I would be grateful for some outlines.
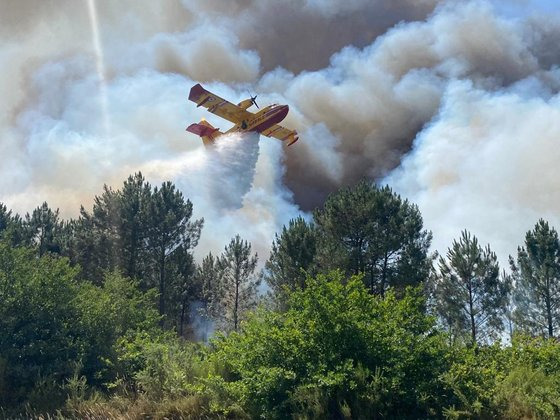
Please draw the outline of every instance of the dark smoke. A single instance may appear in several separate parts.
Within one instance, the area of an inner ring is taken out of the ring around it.
[[[243,234],[265,255],[274,232],[292,216],[321,204],[327,194],[364,177],[381,181],[386,177],[400,191],[420,202],[431,229],[442,219],[441,238],[447,242],[459,226],[483,230],[490,225],[476,224],[468,214],[476,214],[477,220],[496,220],[487,190],[470,183],[472,172],[489,173],[479,163],[501,162],[493,170],[504,202],[515,192],[517,199],[509,201],[509,218],[553,212],[555,201],[527,193],[538,205],[533,213],[517,187],[520,178],[533,180],[533,171],[544,174],[546,188],[525,191],[555,190],[555,168],[548,159],[550,143],[534,146],[535,138],[554,139],[560,77],[559,17],[502,13],[504,1],[320,0],[294,0],[286,3],[270,0],[166,0],[157,2],[96,0],[102,55],[94,47],[87,3],[65,0],[10,0],[3,3],[0,19],[0,90],[4,96],[0,106],[0,201],[23,213],[45,200],[68,216],[75,215],[81,203],[87,205],[105,182],[117,187],[128,174],[143,169],[153,182],[168,177],[180,185],[207,219],[207,225],[226,226],[222,234],[212,234],[201,248],[220,250],[238,226],[249,226]],[[228,191],[243,191],[231,209],[232,197],[221,197],[220,183],[185,179],[200,162],[201,140],[184,132],[184,126],[205,116],[224,131],[230,126],[186,101],[189,88],[196,82],[203,82],[208,88],[235,102],[257,92],[261,105],[276,102],[289,104],[291,111],[284,125],[299,130],[301,141],[287,150],[272,139],[260,139],[257,161],[248,163],[250,177],[230,178]],[[509,148],[531,158],[532,165],[511,156],[521,170],[512,172],[499,148]],[[472,211],[441,214],[452,208],[447,202],[468,196]],[[509,132],[517,150],[500,135]],[[110,130],[102,129],[105,116],[110,122]]]

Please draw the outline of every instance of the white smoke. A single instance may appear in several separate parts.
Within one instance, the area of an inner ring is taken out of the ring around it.
[[[100,194],[103,182],[118,188],[130,173],[141,171],[153,185],[168,180],[173,181],[194,204],[195,218],[204,217],[206,221],[197,254],[200,258],[210,251],[218,254],[234,235],[239,233],[254,244],[264,262],[274,233],[299,212],[282,185],[281,148],[264,147],[259,159],[259,137],[255,135],[228,135],[220,137],[213,148],[205,149],[198,137],[185,132],[186,124],[205,116],[205,110],[190,106],[191,120],[186,120],[189,109],[186,98],[193,81],[178,75],[145,70],[133,75],[114,78],[107,85],[112,125],[111,136],[107,138],[98,99],[98,77],[91,70],[91,60],[86,56],[78,56],[46,63],[34,72],[29,89],[36,99],[17,115],[15,131],[17,142],[2,144],[14,165],[1,167],[5,174],[0,200],[16,211],[24,213],[46,200],[65,217],[75,217],[81,204],[89,208],[95,194]],[[209,85],[216,92],[229,98],[236,94],[220,85]],[[263,206],[274,205],[279,209],[263,212]],[[215,123],[224,124],[222,119]]]
[[[264,140],[260,144],[262,151],[259,156],[259,135],[254,134],[244,134],[234,133],[218,137],[213,148],[198,148],[193,151],[183,153],[174,158],[150,161],[138,167],[147,178],[156,181],[172,180],[194,204],[194,218],[204,217],[206,221],[196,255],[202,258],[207,252],[220,253],[232,237],[238,234],[253,244],[254,249],[265,259],[268,254],[268,249],[275,232],[299,213],[296,205],[292,204],[291,196],[281,184],[282,171],[279,156],[278,146]]]
[[[443,253],[464,228],[476,235],[482,243],[490,243],[505,267],[508,255],[515,255],[516,248],[523,243],[525,232],[533,228],[540,217],[544,218],[560,229],[560,165],[560,95],[544,98],[535,97],[527,98],[523,88],[490,93],[476,88],[469,82],[455,82],[448,87],[440,113],[431,125],[417,137],[413,152],[405,158],[400,168],[393,172],[387,181],[419,206],[427,226],[434,231],[434,247]]]
[[[440,1],[385,0],[363,1],[295,0],[287,3],[270,0],[193,1],[165,0],[158,2],[97,0],[99,46],[93,44],[87,3],[64,0],[23,0],[7,4],[0,15],[0,92],[0,200],[22,214],[46,200],[66,217],[76,216],[80,203],[88,207],[105,182],[117,189],[129,174],[142,170],[153,184],[171,178],[193,202],[196,216],[207,219],[198,253],[220,252],[231,237],[239,232],[265,259],[274,233],[303,207],[306,211],[322,203],[327,194],[361,178],[386,179],[399,191],[420,205],[428,228],[434,230],[435,246],[443,252],[462,228],[468,228],[497,249],[502,259],[522,241],[523,232],[540,216],[555,220],[557,201],[545,192],[555,190],[556,168],[551,157],[560,80],[558,76],[560,19],[557,15],[526,15],[537,0],[512,5],[504,0]],[[204,117],[225,132],[229,126],[186,100],[190,87],[197,82],[233,102],[258,92],[260,105],[275,102],[291,105],[285,126],[299,130],[301,141],[287,149],[273,139],[223,138],[216,151],[207,153],[196,136],[184,132],[185,126]],[[111,128],[109,137],[105,132],[96,62],[102,52],[105,63],[104,77]]]

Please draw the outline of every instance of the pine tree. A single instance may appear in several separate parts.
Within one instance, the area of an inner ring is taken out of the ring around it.
[[[166,270],[166,277],[169,283],[169,302],[168,313],[177,314],[177,329],[180,337],[185,337],[187,324],[190,322],[189,317],[190,308],[193,302],[202,299],[202,286],[200,279],[197,275],[197,269],[192,252],[189,248],[180,245],[175,251],[170,254]]]
[[[147,234],[148,252],[155,268],[153,275],[157,280],[157,286],[159,290],[159,307],[160,315],[166,314],[165,303],[168,298],[166,287],[167,283],[166,272],[166,265],[170,254],[180,247],[185,251],[191,250],[197,245],[203,224],[203,219],[191,222],[192,212],[192,204],[189,200],[185,201],[181,192],[177,190],[171,182],[164,182],[160,188],[155,187],[149,204],[148,213],[149,224]]]
[[[518,247],[517,264],[510,255],[510,264],[516,284],[514,299],[515,306],[514,317],[519,328],[553,337],[560,321],[560,243],[557,231],[549,226],[548,222],[540,219],[532,231],[527,232],[525,240],[525,247]]]
[[[284,226],[280,235],[276,235],[273,243],[270,257],[265,266],[265,279],[272,289],[276,297],[282,300],[286,292],[297,290],[304,290],[306,286],[306,278],[315,274],[315,260],[317,249],[317,236],[315,226],[311,223],[308,224],[301,216],[294,219],[290,220],[288,227]]]
[[[122,190],[118,191],[118,234],[120,242],[120,265],[125,275],[132,278],[143,278],[146,270],[146,240],[148,233],[149,217],[148,213],[150,204],[152,199],[152,190],[150,185],[140,172],[130,176],[124,183]]]
[[[388,187],[379,188],[369,182],[363,181],[352,188],[343,189],[328,198],[323,208],[313,214],[318,229],[320,241],[318,261],[322,270],[342,268],[349,274],[364,273],[366,283],[371,293],[383,295],[390,286],[401,290],[408,285],[416,285],[426,280],[430,271],[432,260],[428,253],[432,237],[430,232],[423,230],[423,223],[421,215],[417,207],[402,198]]]
[[[219,259],[214,257],[211,251],[203,260],[201,265],[197,269],[197,276],[200,280],[202,287],[202,295],[209,307],[212,302],[217,302],[221,301],[220,272],[218,261]],[[213,309],[209,309],[209,312],[214,313]]]
[[[2,237],[2,233],[7,229],[11,220],[11,210],[9,211],[6,206],[2,203],[0,203],[0,237]]]
[[[366,273],[366,256],[374,232],[375,194],[376,188],[363,180],[353,188],[343,189],[329,196],[322,209],[316,210],[314,214],[314,219],[320,234],[320,264],[325,271],[336,268],[343,268],[351,274]]]
[[[0,203],[0,239],[5,241],[13,246],[29,246],[31,245],[29,236],[23,220],[18,214],[12,214],[12,211],[7,208],[3,203]]]
[[[257,289],[261,281],[254,273],[258,259],[257,254],[252,255],[250,244],[236,235],[226,247],[221,256],[214,263],[213,258],[210,254],[203,263],[203,268],[205,279],[205,289],[209,300],[208,311],[211,317],[226,331],[232,330],[237,331],[241,321],[247,311],[254,308],[257,302]]]
[[[82,205],[80,209],[80,215],[74,224],[72,261],[82,267],[82,277],[97,284],[102,284],[104,280],[104,272],[118,269],[123,271],[120,263],[122,260],[121,256],[122,243],[120,238],[119,201],[119,193],[104,184],[102,195],[94,197],[92,213],[88,213]]]
[[[26,214],[25,221],[25,225],[30,243],[37,247],[39,257],[48,252],[60,254],[61,250],[60,236],[62,229],[62,223],[59,219],[59,211],[57,208],[54,212],[48,205],[45,201],[42,205],[33,210],[32,215]]]
[[[510,287],[507,278],[500,278],[499,265],[495,253],[491,251],[489,245],[484,249],[480,246],[476,237],[472,236],[467,231],[463,231],[459,241],[453,241],[452,247],[448,249],[446,259],[440,258],[435,290],[436,298],[436,308],[441,318],[451,331],[458,335],[470,335],[470,341],[474,345],[487,338],[496,337],[503,329],[504,316],[507,306]]]
[[[221,319],[224,311],[223,303],[224,299],[224,289],[222,286],[219,262],[219,257],[214,257],[211,251],[203,260],[201,264],[197,266],[196,275],[196,283],[200,285],[201,289],[201,306],[199,309],[200,315],[204,317],[208,323],[213,323]]]
[[[14,214],[16,215],[12,215],[7,227],[3,233],[2,236],[8,243],[15,247],[22,246],[26,246],[28,247],[32,245],[29,237],[29,233],[27,227],[23,218],[18,214]]]

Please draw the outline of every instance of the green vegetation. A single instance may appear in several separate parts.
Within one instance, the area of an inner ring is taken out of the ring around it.
[[[388,189],[363,182],[332,195],[310,220],[296,218],[272,239],[272,252],[261,274],[257,270],[257,257],[248,242],[236,235],[218,256],[209,254],[197,265],[192,254],[202,231],[203,220],[192,220],[193,205],[169,182],[154,188],[139,173],[127,179],[120,190],[105,189],[95,200],[91,213],[82,207],[78,220],[64,221],[45,203],[23,218],[0,203],[0,410],[2,417],[108,418],[355,419],[410,418],[491,419],[547,419],[560,417],[560,343],[556,340],[560,281],[560,245],[556,231],[541,219],[511,262],[512,275],[501,274],[496,255],[465,230],[438,262],[428,252],[432,234],[424,229],[418,208]],[[268,287],[268,293],[257,293],[262,280]],[[506,321],[510,322],[511,337],[503,335]],[[196,337],[210,336],[210,341],[196,342]]]
[[[460,240],[454,242],[446,257],[439,260],[439,272],[436,277],[435,294],[437,310],[442,320],[454,337],[463,337],[470,334],[470,343],[474,345],[491,339],[498,340],[504,326],[504,313],[507,304],[509,292],[509,279],[506,275],[501,280],[497,258],[488,245],[484,250],[479,244],[476,237],[472,237],[468,232],[463,231]]]
[[[538,334],[546,334],[552,338],[560,320],[560,242],[556,230],[550,227],[542,218],[536,225],[533,231],[529,231],[526,235],[525,246],[518,249],[517,265],[510,256],[511,267],[518,285],[515,295],[516,309],[515,314],[518,324],[528,331]]]

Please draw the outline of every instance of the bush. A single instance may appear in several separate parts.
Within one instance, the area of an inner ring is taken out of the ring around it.
[[[83,349],[87,344],[84,340],[80,323],[80,312],[77,300],[79,288],[75,281],[77,270],[69,266],[67,260],[45,256],[37,259],[32,252],[24,249],[14,249],[0,242],[0,325],[0,371],[2,375],[0,379],[0,406],[11,407],[25,403],[27,398],[31,398],[38,403],[44,402],[50,404],[57,400],[52,391],[52,398],[42,395],[41,389],[56,387],[72,374],[73,368],[83,355]]]
[[[560,394],[558,377],[547,376],[542,370],[521,365],[514,368],[498,386],[495,398],[495,402],[499,409],[501,418],[506,419],[551,419],[560,417]]]
[[[240,332],[214,341],[215,351],[210,358],[221,361],[225,369],[221,378],[223,388],[254,417],[261,416],[272,418],[331,416],[418,418],[436,413],[443,385],[439,378],[446,368],[446,349],[443,336],[435,330],[433,319],[424,314],[424,301],[419,292],[412,289],[400,301],[390,292],[384,299],[370,295],[358,276],[347,280],[335,271],[329,275],[307,280],[308,288],[291,294],[288,311],[282,314],[260,310],[245,324]]]
[[[39,411],[51,411],[63,405],[68,391],[64,384],[75,375],[84,376],[88,385],[102,387],[120,374],[125,375],[129,373],[120,369],[117,344],[122,337],[132,336],[140,330],[153,339],[159,332],[157,310],[154,310],[155,292],[141,293],[134,282],[115,273],[107,275],[102,288],[76,280],[79,269],[70,266],[67,259],[46,255],[38,259],[32,251],[21,248],[13,248],[0,241],[0,339],[0,406],[11,410],[28,405]]]

